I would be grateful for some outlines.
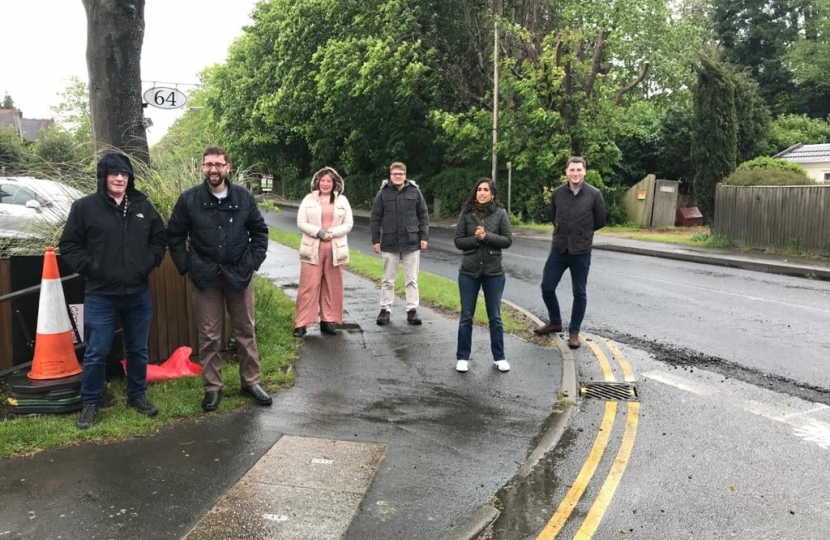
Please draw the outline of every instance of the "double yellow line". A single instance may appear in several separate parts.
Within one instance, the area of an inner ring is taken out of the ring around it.
[[[605,406],[605,410],[601,425],[588,457],[574,482],[563,500],[547,524],[537,537],[537,540],[553,540],[565,525],[594,475],[605,452],[617,412],[618,403],[608,401]],[[593,537],[611,501],[629,461],[636,436],[639,416],[639,402],[628,402],[626,421],[622,441],[614,462],[594,502],[573,540],[588,540]],[[589,345],[598,360],[606,382],[615,382],[615,377],[608,358],[594,342],[586,340],[583,335],[582,340]],[[634,382],[634,376],[628,361],[619,349],[611,342],[602,338],[620,366],[625,382]]]

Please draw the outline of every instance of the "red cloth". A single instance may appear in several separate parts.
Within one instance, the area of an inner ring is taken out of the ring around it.
[[[178,347],[165,362],[159,365],[152,364],[148,364],[146,382],[154,382],[173,379],[183,377],[196,376],[201,373],[201,367],[197,364],[190,361],[190,356],[193,350],[189,347]],[[126,360],[122,359],[121,364],[126,374]]]

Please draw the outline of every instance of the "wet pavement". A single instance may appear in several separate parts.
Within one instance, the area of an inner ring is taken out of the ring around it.
[[[407,326],[400,298],[393,308],[391,326],[376,326],[378,288],[373,282],[347,273],[345,331],[326,337],[312,326],[300,351],[295,386],[277,393],[271,409],[248,407],[228,415],[213,415],[174,424],[151,437],[106,444],[93,444],[39,453],[33,456],[0,461],[0,539],[179,539],[186,535],[283,435],[386,445],[385,455],[345,537],[351,539],[437,539],[487,501],[526,461],[553,412],[562,378],[562,360],[557,348],[546,349],[506,335],[506,348],[512,370],[504,375],[493,368],[486,329],[476,327],[470,372],[462,375],[454,372],[457,320],[426,308],[419,308],[423,326]],[[293,296],[300,267],[295,251],[271,242],[268,257],[260,272]]]

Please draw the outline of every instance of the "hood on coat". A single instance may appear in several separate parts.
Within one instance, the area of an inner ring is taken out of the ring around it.
[[[100,194],[106,192],[106,179],[108,174],[112,173],[125,172],[129,175],[127,191],[134,191],[134,171],[130,160],[125,155],[118,153],[107,153],[97,162],[97,189]]]
[[[414,181],[407,178],[404,183],[404,187],[408,185],[411,185],[415,187],[419,187],[417,183]],[[381,184],[380,189],[382,189],[388,185],[394,187],[394,186],[390,181],[389,179],[384,179]]]
[[[314,173],[310,185],[310,191],[319,191],[319,180],[323,175],[328,174],[332,177],[334,183],[333,190],[338,196],[343,194],[345,187],[343,179],[335,169],[331,167],[323,167],[323,168]]]

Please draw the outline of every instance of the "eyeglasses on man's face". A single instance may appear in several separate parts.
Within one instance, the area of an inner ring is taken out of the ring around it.
[[[404,176],[407,174],[403,172],[394,172],[390,174],[392,175],[390,176]]]
[[[214,168],[221,169],[227,165],[227,163],[219,163],[207,162],[209,163],[204,163],[203,162],[202,167],[209,170]]]

